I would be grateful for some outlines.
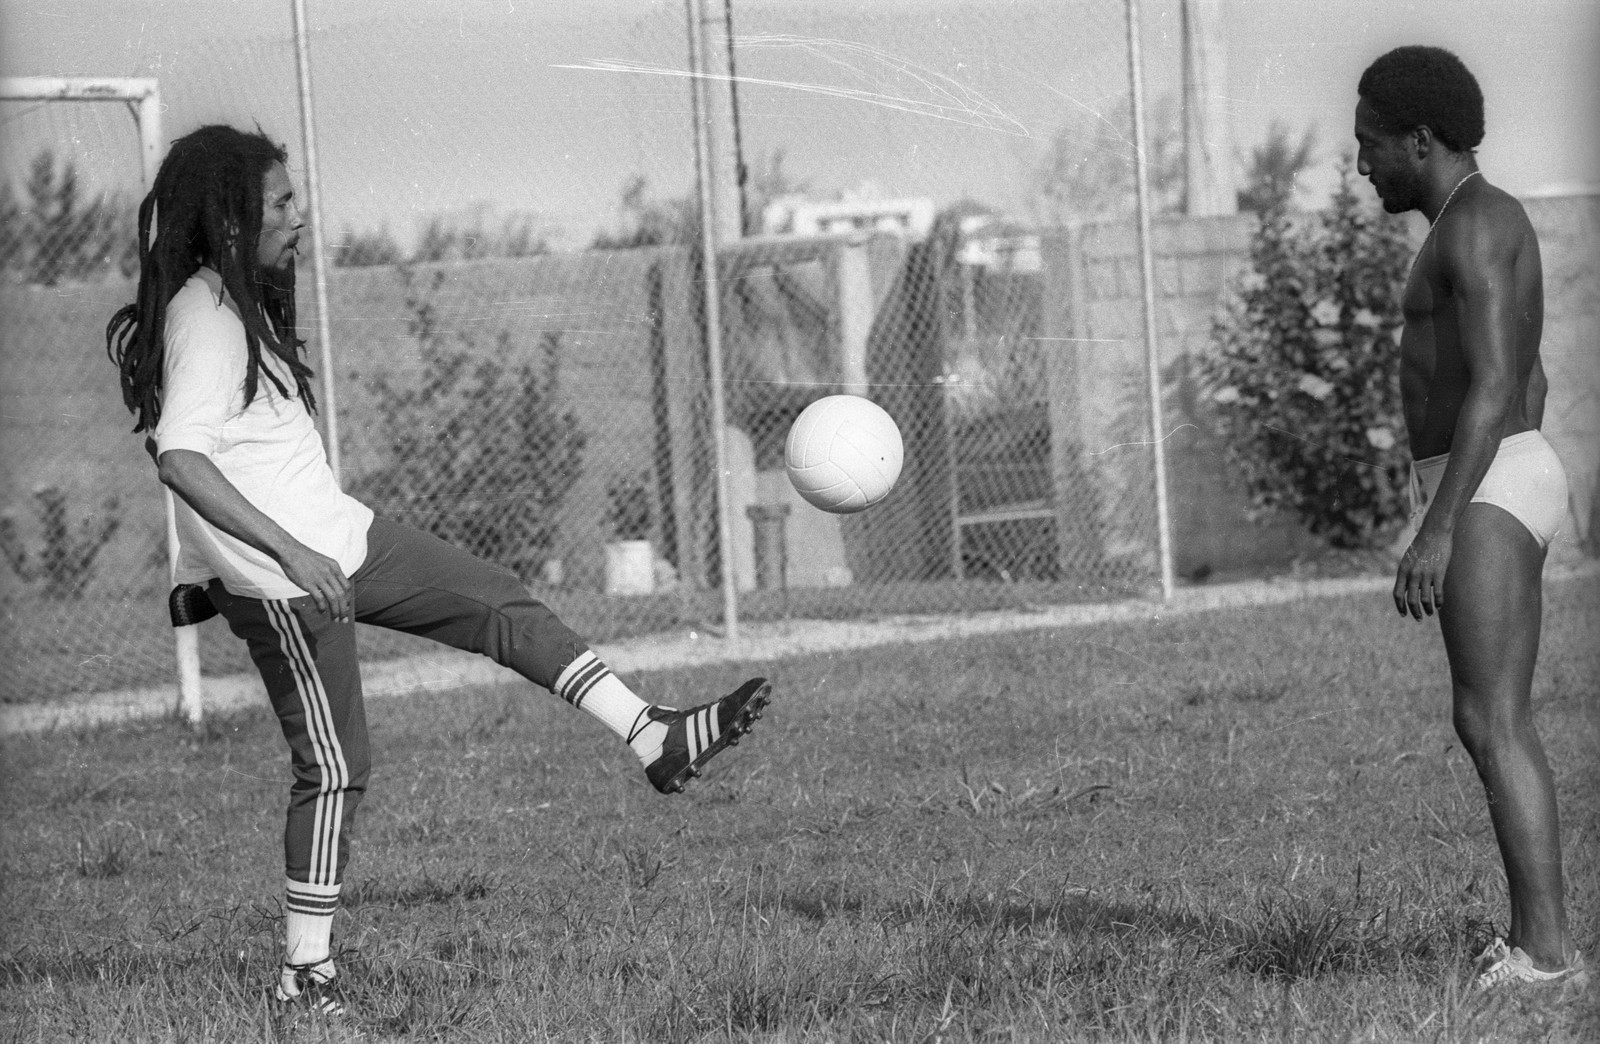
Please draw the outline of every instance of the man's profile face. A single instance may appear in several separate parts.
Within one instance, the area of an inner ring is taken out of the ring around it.
[[[258,242],[258,265],[265,275],[282,274],[293,270],[300,230],[304,225],[294,199],[293,185],[283,163],[274,163],[263,177],[263,209],[261,233]]]
[[[1370,181],[1387,213],[1402,213],[1416,208],[1421,204],[1423,183],[1419,164],[1409,147],[1411,136],[1407,133],[1393,134],[1382,127],[1374,111],[1363,98],[1358,103],[1355,114],[1355,134],[1358,144],[1357,171]]]

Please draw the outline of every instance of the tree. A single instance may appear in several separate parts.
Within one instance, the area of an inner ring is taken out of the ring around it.
[[[795,181],[784,168],[786,153],[781,147],[769,153],[763,169],[755,173],[748,179],[745,196],[746,227],[758,230],[762,227],[766,208],[771,204],[786,197],[804,195],[812,189],[810,181]]]
[[[478,343],[484,329],[472,324],[447,337],[432,303],[444,278],[438,270],[420,289],[413,271],[401,266],[411,333],[418,343],[423,364],[421,376],[398,383],[381,376],[371,382],[386,462],[357,483],[356,494],[392,518],[413,525],[531,579],[555,550],[561,506],[582,473],[586,437],[575,410],[560,410],[560,333],[545,332],[535,354],[514,341],[509,331],[499,330],[487,347]]]
[[[1252,149],[1245,175],[1245,187],[1237,192],[1238,210],[1263,215],[1279,203],[1292,204],[1298,176],[1306,170],[1314,159],[1316,134],[1314,128],[1308,128],[1297,143],[1291,142],[1288,124],[1274,119],[1269,126],[1265,142]]]
[[[500,215],[497,225],[493,223],[491,209],[481,204],[459,214],[437,214],[429,220],[409,260],[415,263],[525,257],[549,253],[549,244],[540,232],[538,216],[530,212],[518,211]]]
[[[417,244],[408,256],[385,225],[376,230],[357,231],[347,226],[332,250],[333,264],[340,267],[390,266],[408,263],[475,260],[489,258],[519,258],[545,254],[550,250],[539,215],[528,210],[498,214],[486,204],[479,204],[464,211],[436,214],[429,219]]]
[[[591,243],[591,249],[615,250],[664,245],[683,245],[695,242],[699,234],[699,208],[697,202],[688,197],[659,200],[650,197],[646,175],[633,175],[624,188],[619,203],[621,223],[615,231],[602,231],[597,233]]]
[[[138,263],[133,209],[119,195],[103,193],[91,199],[84,197],[73,162],[58,165],[52,151],[45,148],[32,159],[22,201],[9,184],[0,187],[0,265],[26,282],[45,285],[109,274],[132,275]]]
[[[404,252],[390,234],[385,224],[377,230],[358,233],[347,226],[331,250],[333,265],[340,267],[371,267],[397,264],[404,260]]]
[[[615,230],[597,232],[590,244],[592,249],[629,249],[648,246],[697,244],[700,235],[699,204],[692,194],[662,199],[651,198],[647,176],[635,175],[624,187],[619,203],[621,221]],[[809,191],[810,182],[794,180],[784,168],[785,150],[778,148],[769,153],[763,168],[747,180],[744,202],[745,227],[759,229],[767,206],[780,199]]]
[[[1135,157],[1131,140],[1132,104],[1125,96],[1106,114],[1085,109],[1057,129],[1033,178],[1035,216],[1043,224],[1058,225],[1073,221],[1113,218],[1136,212]],[[1179,108],[1169,94],[1157,100],[1147,117],[1146,127],[1148,138],[1147,170],[1154,213],[1179,213],[1184,209],[1185,169]]]

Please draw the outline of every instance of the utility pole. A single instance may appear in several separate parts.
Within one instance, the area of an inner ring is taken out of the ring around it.
[[[1226,94],[1226,51],[1224,39],[1222,0],[1181,0],[1183,110],[1183,140],[1185,156],[1187,213],[1192,216],[1213,216],[1237,213],[1237,201],[1233,168],[1233,147]]]
[[[709,128],[709,139],[713,146],[707,173],[717,188],[714,201],[715,212],[710,216],[720,243],[737,242],[743,235],[742,201],[744,194],[739,150],[741,146],[735,105],[736,91],[732,51],[731,0],[692,0],[691,9],[696,23],[694,29],[700,41],[703,64],[698,74],[705,79],[705,111],[702,116]]]

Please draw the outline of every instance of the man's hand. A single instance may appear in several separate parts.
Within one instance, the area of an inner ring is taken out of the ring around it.
[[[160,479],[211,525],[272,557],[282,568],[288,581],[307,592],[318,609],[340,623],[353,619],[353,586],[336,561],[305,546],[241,495],[208,457],[195,451],[173,449],[159,455]]]
[[[1443,607],[1445,578],[1452,551],[1452,538],[1450,534],[1431,531],[1424,526],[1401,558],[1393,593],[1397,609],[1402,616],[1409,615],[1418,620],[1433,615]]]
[[[344,574],[337,561],[301,545],[298,549],[282,557],[280,563],[287,579],[307,592],[319,610],[338,622],[348,622],[353,616],[353,584]]]

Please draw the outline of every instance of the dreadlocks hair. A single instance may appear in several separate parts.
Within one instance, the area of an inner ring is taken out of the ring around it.
[[[312,372],[301,358],[303,341],[296,336],[293,272],[286,273],[286,285],[264,278],[258,263],[256,246],[262,229],[264,177],[275,163],[286,163],[287,151],[260,132],[246,133],[220,124],[198,129],[174,142],[138,212],[139,278],[135,302],[116,311],[106,331],[108,357],[118,367],[124,404],[138,417],[134,432],[153,430],[160,419],[166,311],[173,296],[204,262],[218,270],[226,293],[236,301],[245,330],[248,359],[243,392],[246,405],[254,400],[262,372],[283,397],[291,395],[270,367],[262,367],[263,346],[287,366],[295,382],[295,392],[313,412],[316,404],[310,385]]]
[[[1393,133],[1406,133],[1420,126],[1427,126],[1438,140],[1455,152],[1475,150],[1485,134],[1484,100],[1478,83],[1462,61],[1452,52],[1436,47],[1412,45],[1396,48],[1377,59],[1364,72],[1358,84],[1358,95],[1366,100],[1385,129]]]

